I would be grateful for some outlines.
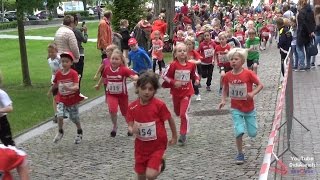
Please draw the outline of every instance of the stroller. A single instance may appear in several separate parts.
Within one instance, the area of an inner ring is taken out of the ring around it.
[[[163,47],[163,51],[166,52],[172,52],[173,42],[172,44],[172,39],[170,39],[168,34],[165,34],[163,38],[164,46]]]

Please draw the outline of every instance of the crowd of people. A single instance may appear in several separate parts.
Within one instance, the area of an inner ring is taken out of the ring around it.
[[[215,65],[219,70],[220,75],[218,92],[221,97],[219,109],[225,106],[227,97],[231,98],[231,114],[233,122],[237,149],[236,164],[244,164],[245,158],[242,150],[243,142],[242,137],[246,131],[250,137],[255,137],[257,133],[256,111],[254,105],[254,96],[262,90],[263,86],[258,77],[258,70],[261,51],[266,51],[275,40],[279,49],[282,76],[284,73],[284,64],[290,48],[294,58],[292,63],[294,71],[305,71],[315,66],[315,57],[311,57],[308,47],[314,39],[316,45],[320,43],[320,6],[311,7],[306,0],[299,0],[297,11],[285,3],[279,10],[266,6],[259,10],[213,6],[211,14],[207,5],[188,7],[186,1],[173,19],[175,25],[174,34],[171,41],[167,39],[167,27],[165,9],[160,13],[155,21],[151,12],[146,18],[139,21],[132,31],[128,30],[129,22],[125,18],[120,21],[120,32],[113,32],[111,24],[112,12],[106,10],[98,28],[97,48],[101,53],[101,62],[94,77],[98,81],[95,87],[98,91],[103,83],[106,102],[113,125],[110,133],[110,137],[116,137],[118,125],[118,106],[127,123],[128,127],[128,136],[135,136],[135,170],[139,179],[155,179],[165,168],[164,155],[168,144],[172,145],[177,143],[182,146],[187,144],[187,136],[190,130],[188,114],[192,96],[195,95],[196,101],[201,101],[200,91],[201,87],[201,79],[205,79],[205,91],[211,92],[212,76]],[[84,49],[81,44],[87,42],[88,36],[85,24],[79,29],[77,16],[64,16],[63,25],[57,30],[54,42],[48,46],[48,63],[52,72],[51,82],[52,86],[48,93],[53,95],[53,107],[55,114],[55,121],[58,125],[58,131],[52,142],[58,143],[64,135],[63,124],[64,118],[68,117],[76,126],[77,132],[74,143],[79,144],[84,136],[80,121],[78,108],[79,102],[87,98],[80,93],[80,83],[83,75],[84,59]],[[7,94],[1,89],[0,94],[0,138],[5,146],[0,145],[0,153],[19,155],[17,167],[21,169],[26,166],[25,159],[25,154],[13,148],[14,144],[6,114],[12,111],[12,102]],[[154,97],[160,87],[169,88],[173,104],[173,111],[180,119],[180,125],[179,138],[174,120],[166,105],[161,99]],[[128,91],[126,84],[128,78],[133,79],[138,98],[129,104]],[[164,53],[173,50],[173,59],[165,68]],[[172,134],[172,138],[168,141],[165,126],[165,120],[169,123]],[[4,168],[4,176],[8,176],[8,170]],[[161,85],[159,78],[164,79]],[[0,178],[2,168],[0,164]]]

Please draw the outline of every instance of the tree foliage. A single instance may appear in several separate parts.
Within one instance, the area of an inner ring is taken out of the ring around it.
[[[144,0],[113,0],[113,4],[114,5],[110,6],[113,13],[112,20],[113,29],[116,31],[120,30],[119,29],[119,23],[121,19],[127,19],[129,22],[129,29],[131,29],[138,23],[141,18],[145,17],[146,10],[144,5],[146,1]]]

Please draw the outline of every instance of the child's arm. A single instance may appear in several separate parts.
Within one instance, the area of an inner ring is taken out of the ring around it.
[[[169,141],[169,145],[173,145],[176,144],[177,140],[177,132],[175,123],[173,118],[171,117],[169,120],[168,118],[168,122],[171,130],[172,136],[171,140]]]
[[[104,67],[103,63],[101,63],[94,77],[94,80],[97,80],[99,75]]]
[[[221,101],[219,105],[219,109],[221,109],[225,106],[226,102],[227,92],[228,94],[228,89],[224,84],[223,87],[222,97]]]
[[[259,81],[258,82],[260,83],[258,83],[256,88],[254,89],[253,90],[253,91],[248,93],[247,96],[252,99],[253,99],[254,96],[260,92],[263,88],[263,84]]]
[[[98,82],[95,86],[95,89],[98,90],[99,90],[100,87],[102,83],[102,79],[103,79],[101,76]]]
[[[137,81],[139,77],[138,75],[133,75],[129,76],[133,81]]]
[[[12,104],[9,105],[5,107],[1,108],[0,109],[0,113],[9,113],[13,111],[13,109]]]
[[[148,54],[144,51],[143,54],[143,60],[144,58],[147,63],[147,67],[148,69],[152,69],[152,62]]]

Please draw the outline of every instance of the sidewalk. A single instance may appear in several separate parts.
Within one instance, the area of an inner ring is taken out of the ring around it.
[[[320,110],[320,95],[319,97],[320,89],[320,70],[319,66],[310,71],[302,72],[293,72],[293,80],[294,110],[294,116],[304,125],[310,130],[309,132],[300,125],[297,121],[293,120],[293,125],[291,137],[291,150],[299,157],[297,158],[289,152],[285,153],[282,159],[284,163],[288,166],[288,174],[283,176],[282,178],[277,174],[276,179],[294,180],[309,179],[320,179]],[[287,148],[286,133],[286,128],[283,128],[282,133],[282,139],[280,139],[280,143],[279,153],[283,152],[284,149]],[[306,169],[300,160],[303,160],[311,167]],[[319,62],[319,57],[317,59]]]
[[[202,101],[198,102],[193,97],[189,114],[191,130],[186,147],[177,146],[169,147],[166,154],[167,163],[166,170],[159,176],[159,180],[177,179],[181,180],[194,179],[238,179],[245,180],[254,179],[258,177],[273,118],[277,96],[280,71],[280,56],[278,51],[273,45],[272,48],[261,53],[260,68],[258,74],[265,87],[255,99],[255,103],[257,111],[258,134],[254,141],[245,138],[245,150],[246,163],[242,165],[236,165],[234,160],[236,152],[232,121],[228,110],[230,101],[224,110],[218,112],[217,107],[221,98],[218,94],[219,82],[219,76],[217,68],[214,69],[212,92],[205,92],[205,79],[201,81],[202,86],[200,90]],[[119,117],[118,135],[112,139],[109,134],[112,127],[110,118],[105,103],[103,102],[83,112],[80,116],[84,131],[84,138],[81,144],[75,146],[73,139],[76,133],[75,126],[69,122],[65,124],[65,135],[59,144],[53,144],[52,141],[57,131],[56,127],[48,130],[42,134],[31,138],[22,140],[19,146],[24,148],[28,152],[32,179],[115,179],[135,179],[136,175],[133,170],[134,160],[134,146],[132,137],[127,137],[127,127],[123,117]],[[168,89],[160,89],[156,96],[165,101],[173,116],[176,121],[178,131],[180,124],[179,118],[174,115],[171,98]],[[129,89],[129,101],[137,99],[133,89]],[[167,132],[170,138],[170,131]]]

